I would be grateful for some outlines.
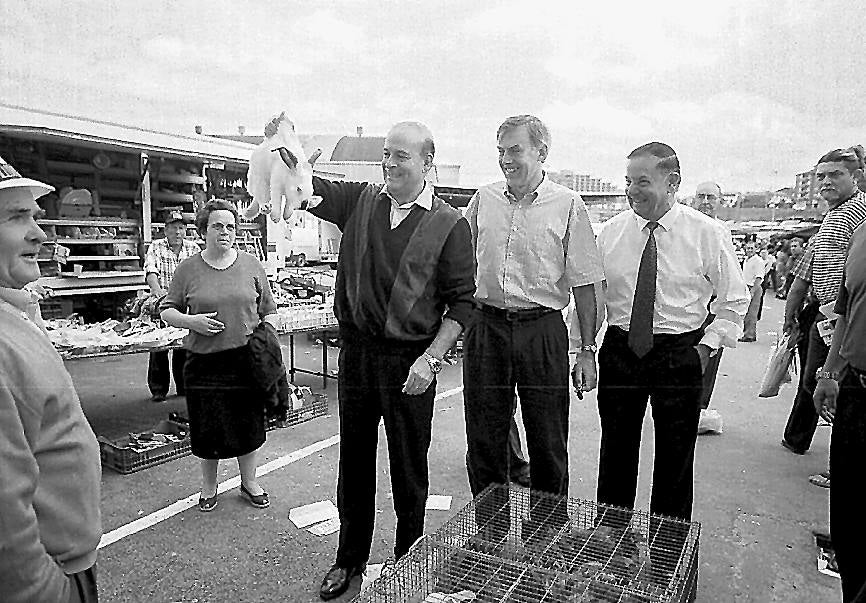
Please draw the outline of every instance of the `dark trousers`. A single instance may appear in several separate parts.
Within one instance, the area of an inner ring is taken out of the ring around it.
[[[828,354],[829,349],[817,331],[817,323],[825,318],[819,313],[817,317],[813,322],[804,338],[807,342],[807,349],[805,361],[801,358],[801,368],[797,393],[794,400],[784,432],[784,438],[790,446],[796,450],[805,452],[810,447],[818,422],[818,416],[814,408],[813,395],[817,382],[815,375],[816,371],[823,366]]]
[[[171,351],[171,373],[174,377],[177,395],[185,395],[185,389],[183,375],[184,366],[186,358],[186,350],[179,349],[151,352],[149,356],[147,379],[149,389],[152,395],[168,395],[170,383],[169,362],[169,354]]]
[[[830,533],[841,577],[844,602],[866,602],[866,564],[863,559],[866,546],[866,518],[863,514],[863,500],[862,489],[864,482],[863,462],[866,457],[866,373],[856,374],[849,370],[841,382],[833,424],[830,451],[830,466],[832,477],[832,486],[830,490]]]
[[[569,405],[568,344],[567,330],[560,312],[552,312],[534,320],[510,321],[478,310],[464,336],[463,382],[465,418],[467,438],[467,468],[472,495],[476,496],[490,484],[507,484],[509,480],[509,434],[514,408],[514,392],[516,387],[526,434],[527,448],[532,465],[532,485],[534,489],[563,495],[568,493],[568,454],[567,450]]]
[[[426,502],[428,491],[428,452],[430,444],[436,380],[422,395],[408,395],[401,392],[411,366],[426,348],[398,348],[344,340],[339,355],[338,391],[340,418],[340,452],[337,503],[341,524],[336,563],[343,567],[365,563],[369,556],[374,528],[377,475],[376,467],[379,425],[383,418],[387,439],[393,500],[397,519],[394,553],[397,558],[403,556],[415,540],[423,534]]]
[[[655,451],[650,512],[691,520],[693,497],[693,473],[702,380],[700,358],[695,347],[702,335],[700,330],[679,335],[655,335],[653,348],[644,358],[638,358],[628,346],[626,331],[616,327],[609,327],[599,354],[599,385],[597,398],[602,431],[600,453],[597,499],[601,503],[633,509],[636,495],[642,425],[648,400],[651,405],[655,437]]]
[[[709,408],[710,403],[720,365],[723,349],[720,348],[717,353],[709,358],[702,380],[702,388],[699,405],[701,409],[705,409]]]
[[[70,582],[71,594],[69,599],[69,603],[98,603],[98,594],[96,578],[96,565],[94,564],[91,568],[68,576]]]

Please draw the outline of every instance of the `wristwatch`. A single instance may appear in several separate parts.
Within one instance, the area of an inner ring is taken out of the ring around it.
[[[425,359],[434,375],[439,373],[442,369],[442,361],[426,352],[424,352],[423,357]]]
[[[594,343],[592,344],[582,345],[579,351],[582,352],[590,352],[594,354],[598,351],[598,346]]]
[[[816,379],[828,379],[838,381],[839,377],[839,373],[835,371],[824,370],[823,368],[819,368],[815,375]]]

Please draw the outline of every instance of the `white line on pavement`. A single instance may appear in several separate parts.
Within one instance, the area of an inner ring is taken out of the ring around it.
[[[99,550],[120,540],[153,526],[197,505],[201,493],[197,492],[150,514],[123,525],[103,535],[98,546]],[[256,476],[262,476],[337,444],[340,439],[339,435],[334,435],[271,461],[257,468]],[[240,476],[236,476],[218,484],[218,494],[240,486]],[[464,387],[460,386],[436,395],[436,400],[444,399],[462,391]]]

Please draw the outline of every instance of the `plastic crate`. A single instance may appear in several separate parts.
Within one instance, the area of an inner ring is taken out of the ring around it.
[[[700,524],[534,491],[511,485],[489,487],[435,532],[419,542],[395,566],[356,598],[357,602],[380,603],[437,601],[436,596],[470,590],[480,602],[563,603],[591,602],[646,603],[693,602],[696,596]]]
[[[165,419],[153,427],[150,431],[157,433],[163,433],[187,436],[178,442],[170,442],[151,449],[139,452],[129,448],[129,437],[125,437],[112,441],[100,436],[98,438],[102,465],[122,474],[127,474],[139,471],[190,454],[191,449],[187,425]]]
[[[267,430],[288,427],[302,423],[327,414],[328,410],[328,399],[326,394],[314,393],[303,398],[303,405],[297,409],[288,409],[285,420],[274,418],[269,418],[266,425]]]

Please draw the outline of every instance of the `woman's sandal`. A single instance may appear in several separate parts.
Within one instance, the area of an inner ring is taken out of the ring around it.
[[[240,495],[244,498],[253,506],[257,508],[267,508],[270,504],[267,492],[263,492],[258,495],[254,495],[249,492],[243,484],[240,485]]]
[[[218,501],[218,493],[216,493],[211,497],[207,498],[200,496],[198,503],[198,507],[201,512],[208,512],[212,511],[217,507]]]

